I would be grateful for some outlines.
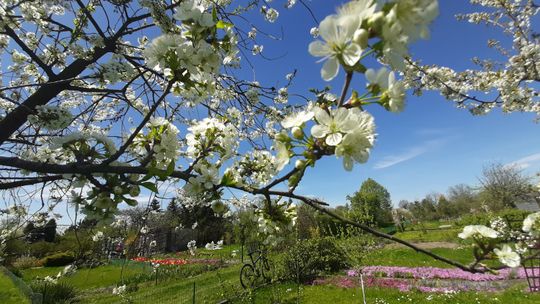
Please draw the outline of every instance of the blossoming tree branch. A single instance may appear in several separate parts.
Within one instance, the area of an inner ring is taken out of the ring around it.
[[[314,39],[306,53],[320,59],[322,80],[330,81],[342,72],[346,77],[340,92],[314,88],[312,98],[296,100],[289,95],[288,88],[295,74],[286,75],[288,83],[279,89],[239,78],[236,73],[245,65],[246,56],[260,54],[264,47],[257,43],[257,35],[264,35],[247,19],[251,11],[258,11],[268,23],[279,22],[279,12],[273,2],[253,0],[240,5],[230,0],[180,0],[172,1],[142,0],[76,1],[46,0],[28,1],[9,0],[0,2],[0,49],[3,53],[0,96],[0,188],[13,207],[4,212],[29,220],[67,200],[75,210],[89,218],[111,220],[122,204],[135,206],[143,188],[158,193],[162,184],[173,184],[194,201],[211,204],[218,209],[226,189],[262,197],[265,203],[256,213],[260,230],[271,244],[293,226],[296,218],[295,208],[287,199],[301,201],[342,221],[384,238],[398,242],[467,271],[486,271],[480,263],[493,249],[508,252],[507,247],[482,246],[471,265],[460,264],[364,225],[339,216],[325,208],[326,203],[296,192],[306,170],[316,170],[317,162],[326,156],[342,159],[344,170],[351,171],[354,165],[366,162],[376,139],[374,118],[368,110],[375,106],[397,113],[404,109],[405,89],[430,73],[410,75],[409,44],[429,37],[429,26],[438,14],[438,2],[434,0],[399,0],[391,1],[355,0],[345,3],[311,30]],[[492,237],[481,228],[462,235],[480,240]],[[368,81],[361,89],[351,83],[361,73]],[[0,232],[0,245],[20,226]],[[41,202],[41,208],[30,208],[29,202]],[[293,9],[297,1],[289,0],[284,6]],[[407,83],[399,79],[405,72]],[[523,76],[519,84],[531,79]],[[485,6],[494,1],[481,1]]]

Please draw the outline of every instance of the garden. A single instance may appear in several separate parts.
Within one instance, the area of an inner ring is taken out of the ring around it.
[[[451,303],[502,303],[519,299],[519,303],[535,303],[540,300],[540,293],[530,292],[524,267],[505,268],[483,273],[471,273],[389,241],[382,241],[358,229],[353,229],[326,215],[314,212],[307,206],[299,206],[295,232],[272,246],[264,245],[264,236],[256,227],[257,223],[246,210],[235,212],[231,217],[223,219],[207,233],[205,226],[192,228],[189,220],[216,222],[214,212],[195,212],[175,207],[180,196],[162,211],[154,201],[147,210],[124,210],[116,221],[108,225],[83,221],[77,226],[56,234],[53,241],[47,242],[29,232],[26,238],[9,244],[10,256],[2,279],[6,287],[0,294],[1,303],[287,303],[363,303],[395,303],[406,301],[425,303],[440,301]],[[393,234],[444,258],[465,264],[472,262],[475,242],[456,237],[469,221],[489,223],[501,218],[527,217],[531,212],[503,209],[493,213],[448,219],[431,213],[437,219],[412,221],[393,226]],[[504,265],[494,256],[483,262],[493,270]],[[354,216],[357,208],[344,207],[339,211]],[[191,228],[178,228],[187,225]]]
[[[540,34],[537,27],[540,4],[533,0],[344,0],[340,1],[288,0],[0,0],[0,304],[149,303],[540,303],[540,155],[536,140],[540,108]]]

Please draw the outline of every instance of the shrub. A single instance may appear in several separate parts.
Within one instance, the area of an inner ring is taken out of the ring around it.
[[[43,298],[42,304],[50,304],[71,303],[75,302],[75,298],[77,295],[76,289],[71,285],[62,282],[58,283],[54,283],[43,281],[37,281],[32,283],[30,287],[32,288],[33,292],[42,294]]]
[[[319,238],[299,241],[288,250],[282,258],[281,267],[281,276],[286,279],[292,279],[303,282],[313,279],[320,274],[338,271],[348,266],[346,256],[342,249],[337,246],[334,239],[329,236],[324,238]]]
[[[66,252],[62,252],[64,253],[57,253],[52,255],[46,256],[46,257],[42,259],[43,266],[49,267],[54,266],[65,266],[74,262],[75,260],[74,256],[72,253]]]
[[[364,260],[368,254],[378,246],[380,246],[382,242],[376,239],[370,235],[364,234],[362,235],[352,236],[340,238],[336,240],[336,244],[344,253],[351,266],[357,266],[362,265]]]
[[[57,244],[41,241],[35,243],[29,244],[28,249],[31,256],[34,256],[38,258],[41,258],[54,253],[56,251],[55,246]]]
[[[463,216],[458,220],[456,222],[458,226],[475,225],[481,224],[482,225],[489,225],[489,222],[496,217],[501,217],[504,219],[508,218],[512,220],[518,220],[518,226],[517,228],[521,227],[521,221],[519,221],[523,219],[532,212],[528,211],[513,209],[507,209],[494,213],[485,212],[481,213],[474,213]]]
[[[29,268],[42,266],[42,265],[41,261],[37,258],[32,256],[24,256],[17,258],[13,263],[13,267],[17,268],[18,269],[25,269]]]

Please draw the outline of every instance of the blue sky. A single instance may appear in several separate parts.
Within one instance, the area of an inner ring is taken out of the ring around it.
[[[331,156],[319,161],[315,169],[310,169],[297,192],[323,198],[335,205],[346,203],[345,197],[358,189],[363,180],[371,177],[389,189],[395,205],[402,199],[418,199],[431,192],[445,192],[449,186],[464,183],[475,185],[483,167],[494,162],[508,163],[519,162],[527,173],[533,174],[540,170],[540,147],[537,134],[540,128],[534,121],[534,115],[521,113],[507,114],[496,111],[486,116],[475,117],[465,110],[456,109],[452,102],[447,101],[436,92],[427,92],[421,97],[409,96],[405,111],[397,115],[375,107],[367,108],[376,118],[378,140],[369,160],[365,165],[355,166],[353,172],[345,172],[340,161]],[[332,82],[326,83],[319,76],[321,65],[307,53],[307,46],[313,40],[308,34],[310,28],[316,24],[303,8],[298,6],[290,11],[282,10],[278,22],[283,25],[284,40],[265,44],[264,55],[271,58],[286,55],[282,58],[270,61],[253,58],[257,66],[256,79],[264,83],[278,86],[285,82],[284,76],[296,68],[298,72],[295,83],[289,92],[307,95],[307,90],[312,87],[321,88],[329,84],[337,95],[341,89],[343,72]],[[444,1],[440,2],[440,15],[432,27],[432,36],[430,40],[417,42],[411,49],[413,56],[427,64],[445,65],[459,71],[473,66],[470,60],[474,55],[483,58],[497,58],[497,53],[486,47],[488,38],[502,38],[498,31],[482,25],[473,25],[463,21],[457,21],[454,16],[459,13],[471,12],[475,9],[466,0]],[[329,14],[343,1],[312,1],[312,8],[319,21]],[[356,76],[351,87],[361,89],[365,86],[361,77]],[[275,25],[267,25],[264,29],[278,34],[281,30]]]

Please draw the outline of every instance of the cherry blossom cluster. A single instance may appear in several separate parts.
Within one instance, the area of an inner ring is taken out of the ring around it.
[[[540,113],[539,94],[537,85],[540,80],[540,47],[537,34],[534,26],[534,20],[540,11],[540,7],[534,1],[522,0],[492,0],[471,0],[471,3],[482,7],[482,11],[458,15],[458,19],[465,20],[474,24],[483,24],[494,27],[504,33],[510,40],[502,41],[492,39],[488,40],[488,46],[497,51],[502,59],[471,58],[476,67],[462,71],[456,71],[449,67],[430,65],[424,65],[418,61],[409,61],[405,73],[407,86],[415,89],[419,95],[424,90],[433,90],[438,91],[447,99],[456,102],[458,107],[469,109],[475,115],[485,114],[496,108],[500,107],[505,112],[527,112]]]
[[[342,159],[344,168],[349,171],[353,168],[354,163],[365,163],[376,138],[374,118],[363,108],[371,104],[378,104],[393,112],[400,112],[404,109],[405,89],[404,83],[396,78],[396,74],[384,66],[378,69],[367,68],[363,60],[369,56],[374,56],[394,70],[403,69],[405,60],[408,55],[408,45],[420,38],[427,38],[429,33],[428,26],[438,13],[438,1],[408,1],[388,2],[383,5],[369,0],[349,1],[338,9],[337,14],[326,17],[320,24],[318,28],[311,31],[314,36],[322,38],[309,44],[309,52],[325,62],[321,71],[321,77],[327,81],[334,79],[342,68],[347,74],[346,86],[340,99],[327,92],[319,93],[316,101],[303,108],[287,114],[280,123],[285,130],[276,135],[274,148],[277,152],[277,163],[280,167],[289,163],[291,157],[302,155],[305,159],[298,159],[294,164],[301,173],[307,165],[313,165],[321,156],[333,154]],[[367,81],[366,92],[362,94],[353,89],[350,98],[345,102],[348,87],[354,73],[365,74]],[[292,189],[298,184],[302,173],[290,176],[289,184]],[[310,135],[304,130],[311,124]],[[286,130],[290,130],[290,137]],[[301,153],[298,149],[305,149]]]
[[[0,24],[7,30],[0,35],[0,51],[6,52],[8,76],[0,80],[7,89],[0,92],[0,120],[21,121],[12,117],[21,112],[29,117],[0,145],[16,159],[17,173],[1,173],[16,181],[22,175],[40,185],[54,182],[56,197],[69,198],[87,217],[112,220],[122,202],[135,206],[143,188],[155,193],[160,191],[161,182],[171,182],[190,198],[189,204],[208,203],[217,213],[225,211],[221,198],[226,188],[263,198],[266,202],[253,211],[253,217],[268,243],[277,243],[280,234],[294,226],[296,215],[293,204],[273,199],[279,196],[292,197],[306,170],[315,166],[321,158],[333,155],[342,160],[345,170],[352,171],[354,164],[367,162],[377,136],[374,117],[367,111],[370,105],[380,106],[391,112],[401,112],[405,106],[405,83],[397,77],[405,65],[411,43],[429,36],[429,25],[438,13],[438,2],[434,0],[405,0],[393,1],[353,0],[345,3],[308,33],[316,37],[305,52],[324,61],[320,74],[324,81],[334,80],[341,70],[346,74],[342,91],[338,93],[331,88],[313,89],[308,101],[298,100],[292,86],[296,73],[291,71],[275,86],[267,86],[256,79],[241,80],[235,71],[246,65],[240,56],[251,52],[260,56],[264,49],[259,39],[269,36],[251,23],[245,29],[243,15],[256,7],[258,17],[270,26],[281,19],[274,1],[256,1],[248,7],[236,6],[229,0],[140,1],[127,3],[123,1],[95,2],[77,6],[69,1],[43,0],[25,2],[8,0],[0,3]],[[116,23],[100,24],[94,12],[115,15]],[[26,100],[38,96],[43,103],[26,110]],[[366,82],[359,84],[352,79],[359,74],[365,76]],[[296,1],[286,1],[285,8],[294,8]],[[275,190],[284,184],[288,186],[286,191]],[[64,20],[76,20],[64,26]],[[69,173],[57,174],[60,168]]]
[[[67,128],[73,119],[70,111],[66,109],[58,107],[52,106],[40,106],[36,108],[37,114],[29,116],[29,122],[43,128],[50,130],[55,130]]]

